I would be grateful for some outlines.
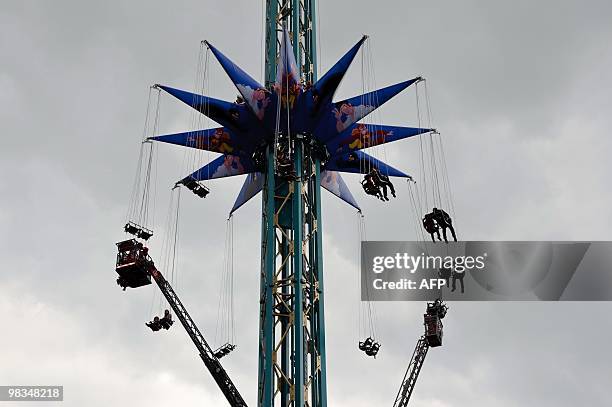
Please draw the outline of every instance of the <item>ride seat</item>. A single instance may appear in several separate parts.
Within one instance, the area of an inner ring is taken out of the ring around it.
[[[125,232],[133,235],[137,235],[141,229],[136,224],[132,222],[128,222],[124,227]]]
[[[146,241],[147,240],[151,237],[153,236],[153,231],[150,230],[145,228],[141,228],[137,235],[137,236],[142,239]]]
[[[193,191],[195,194],[201,198],[205,198],[209,193],[211,191],[207,188],[203,186],[199,186],[199,188]]]

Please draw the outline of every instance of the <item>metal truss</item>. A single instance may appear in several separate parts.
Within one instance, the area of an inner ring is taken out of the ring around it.
[[[310,150],[310,134],[297,134],[290,137],[295,179],[282,178],[275,174],[273,146],[268,146],[262,210],[262,257],[258,405],[268,407],[277,406],[326,407],[325,339],[323,289],[321,208],[320,197],[320,160]],[[268,0],[266,18],[266,83],[268,87],[275,81],[276,67],[282,29],[285,25],[291,34],[294,51],[303,84],[310,83],[316,80],[315,0]]]

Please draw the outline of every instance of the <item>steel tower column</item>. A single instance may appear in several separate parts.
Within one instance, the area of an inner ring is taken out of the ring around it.
[[[320,183],[320,160],[308,152],[308,134],[289,134],[296,180],[288,181],[275,175],[274,150],[272,144],[267,151],[267,162],[262,202],[262,256],[259,345],[258,406],[263,407],[288,406],[326,407],[325,341]],[[315,0],[266,0],[266,50],[265,83],[269,88],[275,81],[277,60],[283,24],[288,28],[303,84],[316,81],[316,49]]]

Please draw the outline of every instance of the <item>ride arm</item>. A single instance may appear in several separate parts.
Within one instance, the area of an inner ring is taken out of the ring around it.
[[[429,348],[429,345],[424,335],[422,336],[417,343],[403,380],[397,395],[393,407],[405,407],[407,406],[417,380]]]
[[[228,401],[232,407],[247,407],[247,405],[224,369],[203,336],[169,283],[157,269],[153,268],[150,273],[165,297],[179,320],[197,348],[204,363]]]

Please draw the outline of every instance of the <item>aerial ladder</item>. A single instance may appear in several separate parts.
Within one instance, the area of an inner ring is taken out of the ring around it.
[[[442,345],[443,327],[441,320],[445,317],[448,309],[444,302],[438,299],[434,302],[427,304],[427,310],[424,319],[425,333],[418,341],[407,369],[393,406],[396,407],[406,407],[410,399],[420,372],[430,347],[437,347]]]
[[[134,239],[118,243],[119,251],[116,270],[119,275],[117,283],[124,288],[129,287],[133,288],[149,284],[151,276],[156,283],[196,347],[206,367],[232,407],[247,407],[246,403],[220,362],[189,314],[172,287],[159,270],[157,270],[148,254],[148,249]]]

